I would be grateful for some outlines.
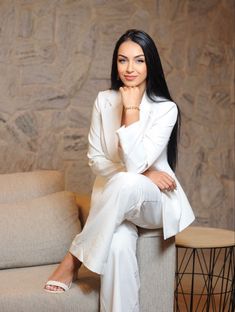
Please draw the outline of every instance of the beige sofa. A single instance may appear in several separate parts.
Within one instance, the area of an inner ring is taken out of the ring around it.
[[[74,236],[79,232],[87,217],[89,206],[89,198],[85,196],[80,196],[64,191],[64,183],[62,174],[57,171],[37,171],[25,173],[0,174],[0,312],[95,312],[99,311],[99,276],[92,273],[82,268],[76,281],[70,290],[62,294],[50,294],[42,290],[44,284],[50,274],[66,253]],[[140,292],[141,312],[169,312],[173,311],[175,259],[175,248],[173,239],[164,241],[160,230],[146,230],[140,229],[138,243],[138,260],[140,271],[141,288]]]

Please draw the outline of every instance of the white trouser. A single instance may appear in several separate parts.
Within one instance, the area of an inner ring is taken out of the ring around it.
[[[125,221],[118,228],[113,237],[107,262],[106,264],[104,273],[101,277],[100,306],[100,312],[139,312],[139,289],[140,285],[139,278],[139,274],[136,256],[136,243],[138,235],[136,226],[132,223]]]
[[[101,312],[139,312],[139,307],[138,293],[139,287],[139,276],[136,255],[136,247],[137,231],[135,225],[147,228],[157,228],[162,227],[161,192],[151,180],[140,174],[126,172],[122,172],[113,176],[104,187],[99,202],[95,203],[91,208],[89,216],[82,232],[76,236],[71,245],[70,252],[80,260],[87,267],[91,270],[101,275]]]

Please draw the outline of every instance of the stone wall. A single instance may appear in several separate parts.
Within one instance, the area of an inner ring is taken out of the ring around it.
[[[109,87],[111,56],[116,39],[128,28],[140,28],[150,33],[156,41],[172,95],[182,110],[182,133],[179,160],[178,175],[197,215],[197,224],[232,228],[233,223],[232,216],[234,202],[233,149],[233,113],[234,43],[233,39],[234,13],[234,0],[128,0],[0,0],[0,173],[41,169],[61,169],[65,172],[67,189],[85,193],[90,191],[93,180],[86,158],[87,136],[92,105],[98,91]]]

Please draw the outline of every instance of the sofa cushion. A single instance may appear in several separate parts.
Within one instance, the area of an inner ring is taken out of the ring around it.
[[[0,204],[0,269],[7,268],[39,265],[60,262],[68,250],[74,236],[81,231],[80,222],[78,216],[78,210],[74,193],[64,192],[55,193],[23,202],[8,204]]]
[[[97,312],[99,305],[99,278],[89,272],[85,271],[82,276],[79,276],[79,280],[72,284],[72,286],[70,290],[62,294],[54,294],[48,293],[43,290],[44,285],[47,280],[49,275],[55,270],[56,265],[47,265],[43,266],[40,266],[24,268],[20,268],[1,270],[0,273],[0,312],[49,312]]]
[[[58,171],[54,170],[42,170],[40,171],[24,172],[5,174],[0,174],[0,203],[11,203],[18,202],[46,195],[52,193],[62,191],[64,190],[64,181],[62,173]]]

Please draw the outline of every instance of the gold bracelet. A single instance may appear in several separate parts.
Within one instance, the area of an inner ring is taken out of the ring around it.
[[[123,108],[126,110],[130,110],[134,109],[140,111],[140,108],[136,106],[131,106]]]

